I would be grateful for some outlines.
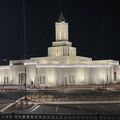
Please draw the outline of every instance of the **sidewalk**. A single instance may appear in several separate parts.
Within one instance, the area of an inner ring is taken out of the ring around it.
[[[69,103],[69,101],[55,102],[50,102],[43,101],[39,102],[28,102],[32,104],[32,103],[37,104],[54,104],[52,105],[56,104],[54,105],[59,104],[120,104],[120,101],[70,101]]]

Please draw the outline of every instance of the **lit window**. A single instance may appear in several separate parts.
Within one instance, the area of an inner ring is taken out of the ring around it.
[[[55,51],[55,56],[60,56],[60,54],[58,50]]]

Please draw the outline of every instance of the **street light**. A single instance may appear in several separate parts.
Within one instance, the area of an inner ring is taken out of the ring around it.
[[[25,66],[25,101],[26,99],[26,64]]]
[[[61,68],[62,76],[62,95],[63,93],[63,68]]]

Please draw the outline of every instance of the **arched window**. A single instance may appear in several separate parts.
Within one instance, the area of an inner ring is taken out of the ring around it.
[[[42,77],[40,75],[40,78],[39,83],[42,84]]]
[[[46,78],[47,77],[43,76],[43,84],[46,84]]]
[[[117,74],[115,70],[114,72],[114,81],[118,80],[117,79]]]

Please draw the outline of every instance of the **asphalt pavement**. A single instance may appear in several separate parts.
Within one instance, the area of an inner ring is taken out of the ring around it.
[[[36,105],[31,108],[33,109],[23,110],[17,110],[7,111],[7,113],[11,113],[13,112],[17,113],[32,114],[109,114],[114,115],[119,114],[120,116],[120,104],[118,103],[101,104],[103,103],[99,104],[69,104],[71,105],[67,104],[36,104]],[[15,100],[22,97],[24,95],[20,93],[22,92],[13,92],[15,93],[10,93],[0,94],[0,110],[2,109],[9,104]],[[99,94],[95,91],[96,92],[92,91],[93,92],[89,91],[81,91],[81,94],[87,94],[87,95],[91,93],[91,94],[95,95],[93,94]],[[119,95],[120,91],[116,92],[112,92],[111,94],[115,95],[115,94]],[[105,95],[108,93],[100,93]],[[3,98],[4,95],[4,100]],[[5,100],[6,98],[6,102]]]
[[[33,114],[88,114],[86,115],[91,114],[99,114],[120,115],[120,104],[81,104],[69,105],[63,104],[65,105],[56,105],[58,104],[54,105],[56,104],[52,105],[48,104],[49,105],[45,104],[38,104],[34,106],[32,107],[34,108],[27,110],[17,110],[7,111],[7,113],[12,113],[12,112],[16,113]]]
[[[91,104],[87,105],[88,104],[84,105],[79,104],[77,105],[39,105],[39,107],[36,107],[36,109],[32,111],[29,111],[29,113],[32,113],[37,114],[35,113],[41,114],[46,113],[51,114],[55,113],[53,114],[57,113],[55,114],[120,114],[120,104],[99,104],[89,105]]]

